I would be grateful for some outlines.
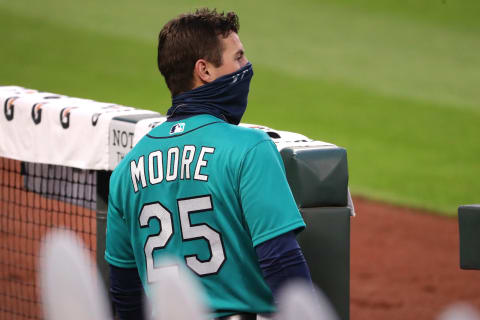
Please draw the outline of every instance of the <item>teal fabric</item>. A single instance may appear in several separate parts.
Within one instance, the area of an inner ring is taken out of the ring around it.
[[[146,242],[153,243],[152,237],[160,241],[161,235],[170,235],[166,242],[152,252],[154,270],[163,267],[161,257],[172,256],[186,262],[205,290],[207,303],[211,310],[219,310],[212,316],[220,316],[232,311],[239,312],[270,313],[274,311],[272,295],[262,276],[253,247],[288,231],[304,229],[305,225],[296,205],[286,179],[283,163],[273,141],[261,131],[231,125],[210,115],[200,115],[175,122],[166,122],[155,128],[137,144],[121,162],[111,176],[107,225],[107,234],[105,258],[112,265],[125,268],[136,266],[148,294],[149,289],[147,265],[148,253]],[[148,220],[148,225],[141,227],[141,212],[162,213]],[[145,180],[140,175],[132,177],[131,167],[138,168],[143,160]],[[161,166],[150,154],[154,151],[162,151]],[[178,151],[178,163],[175,180],[174,157]],[[180,208],[188,208],[194,211],[182,216]],[[195,147],[194,156],[184,150]],[[202,210],[195,211],[199,203],[203,204]],[[169,220],[173,224],[169,233]],[[163,169],[163,175],[156,169]],[[210,203],[211,209],[204,208]],[[150,161],[153,165],[149,171]]]

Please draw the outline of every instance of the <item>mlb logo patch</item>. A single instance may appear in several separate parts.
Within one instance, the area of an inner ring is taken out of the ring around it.
[[[173,125],[170,130],[170,134],[174,134],[183,132],[185,128],[185,123],[178,123],[174,125]]]

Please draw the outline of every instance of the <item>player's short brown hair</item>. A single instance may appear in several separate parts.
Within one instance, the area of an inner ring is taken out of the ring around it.
[[[168,22],[161,30],[159,36],[157,61],[159,70],[164,77],[167,85],[173,97],[183,92],[193,89],[193,72],[195,64],[198,59],[204,59],[212,63],[217,67],[222,65],[222,58],[223,48],[221,44],[219,36],[226,38],[232,32],[238,33],[239,27],[239,21],[238,16],[233,12],[223,13],[218,13],[215,9],[211,10],[206,8],[198,9],[193,13],[183,14]]]

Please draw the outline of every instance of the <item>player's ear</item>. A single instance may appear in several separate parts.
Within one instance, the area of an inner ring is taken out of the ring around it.
[[[207,61],[203,59],[200,59],[196,61],[194,68],[194,77],[203,83],[203,84],[208,83],[214,80],[212,73],[210,72],[211,64]]]

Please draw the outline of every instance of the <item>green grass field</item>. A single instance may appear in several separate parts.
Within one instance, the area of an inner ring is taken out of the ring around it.
[[[151,109],[164,113],[170,105],[169,94],[156,67],[156,37],[163,24],[177,14],[201,6],[217,7],[222,10],[234,10],[240,15],[241,27],[240,35],[255,69],[248,109],[243,121],[301,133],[315,139],[332,142],[348,149],[352,193],[399,204],[429,209],[453,216],[459,204],[480,203],[480,17],[480,2],[476,0],[403,0],[365,0],[360,3],[343,0],[282,2],[274,1],[185,1],[167,2],[150,0],[146,1],[0,0],[0,38],[2,42],[0,53],[0,85],[17,85],[53,92]]]

